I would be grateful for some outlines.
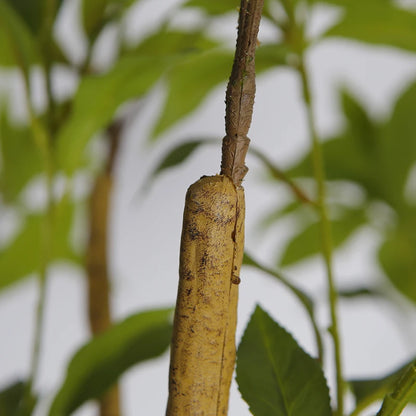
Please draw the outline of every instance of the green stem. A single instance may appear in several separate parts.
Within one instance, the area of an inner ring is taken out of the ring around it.
[[[377,414],[377,416],[396,416],[400,415],[402,411],[409,401],[410,397],[414,390],[416,383],[416,360],[409,367],[398,381],[392,393],[388,394],[384,399],[382,406],[380,410]]]
[[[343,376],[341,358],[341,348],[339,336],[337,312],[338,297],[334,281],[332,262],[332,248],[331,225],[328,215],[326,200],[325,178],[324,163],[321,148],[315,126],[313,112],[313,106],[307,72],[304,63],[303,52],[300,56],[300,60],[298,68],[302,83],[302,87],[307,113],[307,120],[312,141],[313,166],[315,179],[317,183],[318,201],[321,220],[320,224],[321,228],[322,252],[324,260],[328,283],[328,295],[330,308],[331,322],[331,334],[333,339],[335,354],[335,361],[337,388],[337,409],[334,415],[343,416],[344,381]]]

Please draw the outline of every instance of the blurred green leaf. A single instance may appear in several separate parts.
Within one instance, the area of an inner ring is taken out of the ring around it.
[[[66,173],[71,174],[77,169],[83,160],[83,156],[86,146],[93,135],[110,123],[119,106],[128,100],[139,97],[148,92],[161,75],[167,64],[166,59],[161,58],[137,57],[130,56],[122,58],[110,72],[103,75],[86,77],[82,80],[74,99],[72,112],[60,131],[57,140],[58,158],[60,166]]]
[[[406,175],[400,172],[409,171],[409,164],[405,162],[414,156],[404,156],[405,168],[401,167],[400,155],[404,153],[408,147],[404,142],[404,148],[397,145],[398,138],[391,127],[374,123],[368,116],[366,112],[358,102],[350,95],[345,90],[342,95],[343,108],[347,119],[346,129],[336,138],[323,142],[322,147],[325,163],[326,177],[330,180],[343,180],[352,181],[363,187],[371,198],[381,200],[396,208],[400,207],[404,203],[403,192]],[[303,159],[288,172],[288,176],[300,176],[313,177],[311,162],[312,158],[310,152]],[[400,109],[398,114],[405,115],[410,115],[410,111],[405,112]],[[408,151],[412,155],[414,145],[410,145]],[[403,140],[410,140],[409,133]]]
[[[168,169],[178,165],[182,163],[201,145],[207,140],[196,140],[183,143],[179,144],[169,151],[167,155],[162,159],[156,168],[153,172],[152,176],[156,176],[166,169]]]
[[[179,120],[194,111],[207,95],[212,91],[215,86],[225,82],[231,70],[233,56],[231,52],[223,50],[215,49],[190,57],[177,65],[171,70],[167,76],[167,87],[168,91],[166,101],[154,128],[152,135],[154,139]]]
[[[110,123],[120,105],[129,100],[141,98],[148,92],[161,77],[168,68],[188,55],[209,47],[215,44],[198,32],[185,32],[161,30],[143,40],[140,45],[125,53],[108,73],[85,77],[82,81],[75,96],[72,112],[67,121],[63,126],[58,137],[58,159],[62,168],[69,174],[73,173],[81,163],[86,145],[96,132],[104,128]]]
[[[416,224],[414,218],[408,221],[402,220],[398,227],[389,234],[381,246],[378,253],[379,261],[385,273],[394,286],[406,297],[416,303]]]
[[[290,240],[281,257],[279,264],[282,266],[288,266],[312,256],[316,255],[321,252],[320,227],[319,222],[315,222],[304,229],[297,234]],[[366,217],[364,211],[360,209],[347,209],[342,212],[340,217],[332,221],[332,239],[333,247],[336,248],[340,246],[361,226],[366,223]]]
[[[257,306],[248,324],[238,349],[237,358],[237,380],[240,391],[244,399],[249,405],[251,413],[256,416],[310,416],[313,408],[313,416],[331,416],[329,397],[329,391],[322,370],[317,362],[299,347],[294,338],[275,322],[267,313]]]
[[[43,214],[35,214],[27,216],[22,228],[14,239],[5,247],[0,252],[0,290],[16,282],[32,273],[36,273],[40,270],[42,259],[42,237],[44,229],[45,218]],[[65,200],[55,207],[53,242],[52,261],[57,260],[69,260],[75,262],[79,262],[79,257],[75,254],[70,242],[70,233],[74,219],[74,205]]]
[[[65,381],[56,396],[49,411],[49,416],[68,416],[87,400],[98,398],[109,389],[126,370],[139,363],[161,355],[169,347],[172,329],[172,315],[173,309],[164,309],[147,311],[136,314],[115,325],[107,331],[93,339],[76,353],[69,364]]]
[[[326,32],[325,36],[330,37],[334,36],[343,37],[373,44],[392,46],[413,52],[416,51],[416,13],[396,6],[393,2],[383,1],[366,0],[365,2],[361,1],[331,1],[329,2],[345,6],[345,12],[340,21]]]
[[[6,202],[15,202],[18,195],[29,181],[36,175],[42,172],[42,161],[38,150],[34,143],[31,130],[26,126],[15,126],[10,123],[9,118],[4,111],[0,115],[0,135],[1,155],[2,161],[1,165],[0,188],[3,197]]]
[[[188,0],[184,3],[183,7],[192,7],[199,8],[203,10],[208,14],[214,16],[218,15],[222,15],[231,11],[237,12],[240,4],[239,0]]]
[[[356,400],[356,408],[364,409],[369,405],[374,402],[381,399],[390,391],[391,391],[396,382],[413,362],[412,360],[400,367],[400,368],[380,378],[368,379],[359,379],[347,381]],[[416,394],[413,394],[410,399],[411,402],[416,404]]]
[[[24,396],[26,387],[26,383],[22,381],[18,381],[8,386],[0,392],[0,416],[28,416],[32,415],[36,402],[36,398],[32,397],[28,404],[28,407],[22,409],[22,400]]]
[[[29,29],[21,18],[7,1],[0,1],[0,66],[18,66],[27,71],[29,66],[39,61],[38,50],[36,42]]]

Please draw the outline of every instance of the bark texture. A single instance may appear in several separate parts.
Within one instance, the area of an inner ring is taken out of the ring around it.
[[[223,140],[221,169],[221,173],[230,177],[236,186],[240,185],[248,169],[245,165],[245,158],[250,142],[247,135],[251,123],[256,89],[255,80],[255,54],[257,43],[257,37],[263,5],[263,0],[241,0],[237,42],[233,66],[226,93],[226,108],[225,125],[226,135]]]
[[[181,244],[179,273],[180,277],[174,323],[174,332],[171,349],[171,358],[169,384],[169,397],[166,416],[191,416],[226,415],[228,408],[228,398],[235,360],[235,331],[236,323],[239,275],[243,252],[244,228],[244,200],[242,189],[238,192],[230,178],[222,175],[203,177],[189,188],[186,197]]]

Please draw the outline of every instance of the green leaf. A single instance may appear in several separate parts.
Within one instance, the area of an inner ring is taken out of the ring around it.
[[[31,397],[31,400],[27,404],[26,408],[22,409],[22,400],[24,396],[26,387],[26,383],[22,381],[18,381],[8,386],[0,392],[0,416],[28,416],[32,415],[36,402],[36,397]]]
[[[416,49],[416,13],[396,7],[393,2],[381,1],[370,1],[366,0],[365,2],[348,1],[342,2],[336,2],[345,6],[345,13],[340,22],[326,32],[325,36],[330,37],[334,36],[347,38],[378,45],[386,45],[395,47],[414,52]]]
[[[42,172],[42,161],[39,152],[34,143],[31,130],[26,126],[15,126],[11,124],[7,115],[3,111],[0,115],[0,135],[1,155],[2,161],[1,165],[0,188],[4,200],[8,202],[15,202],[17,197],[28,182],[36,175]]]
[[[184,3],[183,7],[191,7],[198,8],[202,9],[206,13],[213,16],[222,15],[231,11],[237,12],[240,4],[239,0],[189,0]]]
[[[28,215],[25,221],[23,227],[17,235],[4,249],[0,251],[0,290],[16,282],[32,273],[39,272],[42,262],[43,249],[42,246],[42,238],[44,230],[45,218],[44,214]],[[67,260],[75,262],[79,262],[79,257],[75,254],[70,242],[70,233],[74,219],[74,206],[67,201],[63,201],[56,207],[54,219],[53,248],[51,255],[51,260]]]
[[[80,349],[72,359],[68,367],[65,381],[56,396],[49,412],[49,416],[68,416],[87,400],[98,398],[110,388],[125,371],[134,365],[160,355],[167,349],[170,342],[172,327],[172,308],[168,309],[152,310],[136,314],[115,325],[104,333],[98,336]]]
[[[146,94],[162,76],[166,70],[178,61],[184,60],[184,56],[191,55],[205,48],[209,48],[216,44],[205,37],[199,32],[190,32],[170,31],[162,29],[143,40],[141,44],[124,54],[113,68],[106,74],[90,76],[83,79],[75,96],[72,113],[60,132],[58,138],[58,159],[62,168],[69,174],[73,173],[82,162],[85,148],[92,136],[110,123],[120,105],[129,100],[136,99]]]
[[[413,363],[413,359],[404,365],[390,373],[380,378],[368,379],[357,379],[348,381],[352,392],[356,400],[356,407],[360,409],[364,409],[372,403],[383,398],[392,389],[395,384],[409,367]],[[416,404],[416,394],[413,394],[410,399],[411,402]]]
[[[288,266],[312,256],[316,255],[321,252],[320,227],[319,222],[315,222],[304,229],[293,237],[286,247],[279,262],[281,266]],[[366,223],[366,216],[362,209],[349,209],[344,211],[340,217],[331,221],[332,229],[332,239],[333,247],[336,248],[340,246],[361,226]]]
[[[409,221],[402,220],[398,227],[388,235],[386,239],[381,246],[378,254],[379,262],[390,281],[403,295],[412,301],[416,303],[416,257],[415,253],[416,243],[416,223],[411,217]]]
[[[165,104],[153,130],[152,135],[154,139],[179,120],[194,111],[197,107],[214,87],[225,82],[231,70],[233,56],[231,52],[219,49],[215,49],[190,57],[177,65],[170,71],[167,77],[167,84],[168,91]]]
[[[201,138],[201,140],[195,140],[181,143],[168,151],[168,152],[159,163],[154,171],[153,170],[152,176],[154,177],[158,175],[165,170],[176,166],[184,162],[187,158],[191,156],[198,147],[208,141]]]
[[[166,59],[160,58],[126,56],[120,60],[110,72],[103,75],[90,76],[83,79],[75,96],[72,112],[60,131],[57,140],[58,158],[60,166],[67,174],[71,174],[81,165],[86,146],[95,133],[104,128],[110,123],[118,107],[126,101],[146,94],[162,74],[167,64]]]
[[[399,166],[393,165],[392,160],[399,165],[401,164],[394,155],[404,151],[396,149],[397,137],[392,135],[382,126],[376,124],[370,119],[362,106],[350,95],[345,90],[342,94],[343,107],[347,120],[346,129],[337,137],[321,144],[325,163],[326,178],[330,180],[345,180],[354,182],[363,187],[371,198],[384,201],[394,208],[403,205],[403,190],[404,186],[402,178],[399,173],[395,173],[396,168],[401,171]],[[300,176],[313,177],[313,173],[311,161],[312,157],[310,152],[297,164],[289,170],[288,175],[296,177]]]
[[[29,29],[25,24],[20,17],[6,1],[0,1],[0,66],[18,66],[27,71],[30,66],[39,61],[38,49],[36,42]]]
[[[301,349],[292,336],[270,318],[258,305],[248,324],[238,349],[237,358],[237,380],[241,394],[248,404],[253,415],[258,416],[304,416],[311,415],[311,408],[314,416],[330,416],[331,412],[329,400],[329,391],[323,374],[318,362]]]

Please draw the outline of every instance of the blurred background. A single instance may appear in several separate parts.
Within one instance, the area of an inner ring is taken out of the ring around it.
[[[32,414],[44,416],[63,382],[70,359],[91,338],[91,283],[88,276],[95,258],[91,251],[92,215],[106,215],[105,201],[97,197],[98,211],[94,211],[93,195],[99,192],[99,181],[111,178],[112,187],[108,188],[108,229],[97,234],[108,241],[105,273],[109,278],[108,298],[114,323],[143,310],[170,307],[176,302],[179,245],[186,188],[203,175],[219,173],[221,139],[224,135],[225,87],[231,68],[236,35],[238,2],[151,0],[91,2],[89,7],[80,0],[63,0],[49,27],[36,20],[38,2],[19,1],[0,4],[0,40],[5,45],[0,55],[1,167],[0,248],[0,391],[29,377],[35,333],[44,228],[40,225],[45,219],[52,196],[56,210],[54,248],[49,258],[39,365],[33,389],[40,396]],[[329,202],[334,233],[336,282],[340,291],[339,316],[345,379],[381,379],[412,359],[416,353],[416,278],[415,274],[416,132],[416,2],[385,2],[296,1],[292,5],[307,42],[303,47],[313,98],[315,121],[326,159]],[[280,270],[288,280],[311,296],[326,350],[325,370],[332,396],[334,383],[325,273],[320,256],[317,220],[313,209],[299,201],[286,180],[276,179],[276,169],[286,173],[303,192],[313,198],[314,188],[309,162],[310,136],[299,77],[296,71],[297,47],[286,30],[288,14],[280,1],[269,0],[260,29],[256,102],[250,135],[253,151],[248,156],[249,172],[244,183],[247,205],[246,250],[265,268],[244,266],[241,278],[237,341],[241,337],[255,305],[259,304],[313,356],[317,355],[313,332],[305,310],[290,290],[263,269]],[[123,415],[163,415],[167,401],[168,351],[160,356],[131,367],[119,378]],[[48,175],[42,148],[34,132],[39,123],[50,133],[54,169]],[[230,402],[229,416],[250,415],[234,382]],[[97,404],[89,401],[72,413],[78,416],[97,415]],[[350,392],[346,411],[354,410],[354,395]],[[403,414],[416,416],[416,408],[408,407]],[[361,414],[374,414],[379,402]]]

